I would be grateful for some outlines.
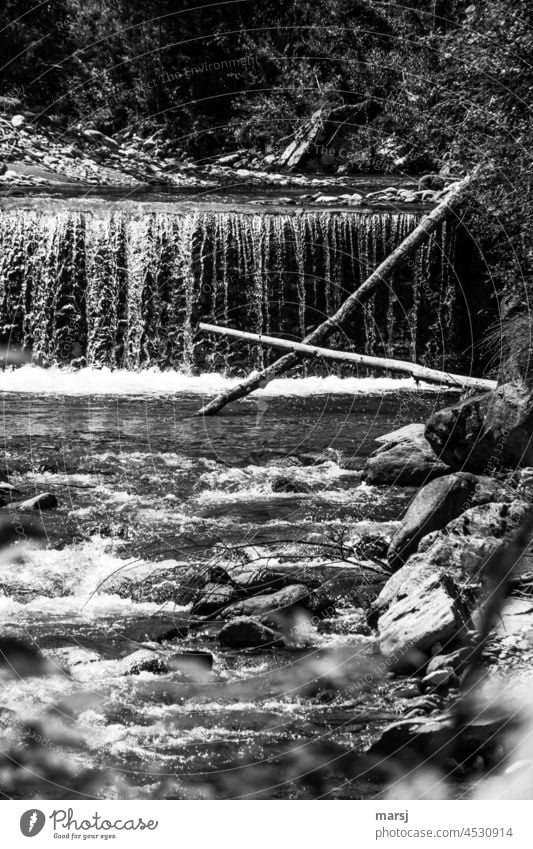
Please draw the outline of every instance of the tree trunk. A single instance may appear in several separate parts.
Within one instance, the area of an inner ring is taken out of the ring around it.
[[[454,186],[444,199],[429,213],[394,251],[390,254],[355,292],[345,301],[334,315],[321,324],[302,340],[306,344],[314,344],[323,342],[340,329],[358,305],[382,283],[387,283],[397,267],[405,257],[424,243],[435,230],[453,211],[461,201],[465,191],[478,174],[477,170]],[[271,364],[260,372],[254,372],[238,385],[220,394],[199,411],[198,415],[214,415],[227,404],[233,401],[246,396],[255,390],[266,385],[269,381],[288,370],[298,363],[300,358],[297,353],[292,352]]]
[[[365,101],[359,104],[349,104],[332,108],[322,107],[315,111],[302,127],[297,132],[294,139],[279,155],[277,159],[277,166],[293,170],[305,165],[308,160],[321,158],[320,148],[335,149],[342,144],[335,141],[340,129],[345,125],[355,129],[368,118],[374,118],[380,108],[375,101]]]
[[[496,388],[496,381],[448,373],[429,368],[415,363],[387,358],[374,357],[351,352],[346,352],[309,345],[284,339],[221,327],[201,322],[198,327],[201,331],[255,342],[264,345],[288,350],[306,357],[313,357],[365,366],[371,368],[407,374],[417,380],[456,388],[460,390],[467,388],[488,391]]]

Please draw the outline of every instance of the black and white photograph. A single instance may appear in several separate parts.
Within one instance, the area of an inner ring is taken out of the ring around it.
[[[532,181],[533,7],[521,0],[0,0],[0,798],[13,846],[62,839],[122,839],[122,845],[172,844],[164,829],[194,802],[307,802],[313,807],[293,808],[302,828],[325,827],[318,801],[352,803],[327,810],[332,822],[319,840],[276,830],[276,806],[232,836],[240,814],[218,829],[236,847],[346,840],[336,815],[369,830],[353,846],[531,846],[518,814],[533,797],[533,250]],[[206,843],[217,840],[217,815],[193,806]]]

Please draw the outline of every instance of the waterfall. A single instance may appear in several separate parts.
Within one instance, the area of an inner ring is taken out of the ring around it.
[[[262,366],[268,353],[259,346],[195,336],[195,322],[199,319],[223,325],[300,339],[340,305],[420,221],[418,212],[341,212],[315,211],[281,213],[216,211],[199,206],[193,211],[148,210],[137,204],[71,209],[67,203],[50,204],[40,209],[12,206],[0,215],[0,330],[3,344],[30,349],[35,362],[133,369],[151,367],[239,372]],[[392,283],[375,293],[330,344],[344,349],[427,361],[441,361],[453,339],[456,292],[453,227],[444,225],[397,273]]]

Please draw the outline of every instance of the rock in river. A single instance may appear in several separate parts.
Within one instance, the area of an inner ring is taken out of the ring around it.
[[[467,618],[459,597],[459,591],[451,579],[446,576],[428,579],[413,591],[407,590],[403,595],[399,593],[394,601],[378,620],[378,632],[380,649],[385,658],[398,668],[407,667],[420,662],[417,652],[428,652],[434,644],[448,641],[465,632]]]
[[[138,675],[142,672],[149,672],[155,674],[166,674],[169,670],[167,665],[162,656],[155,652],[145,649],[140,649],[122,659],[121,663],[123,675]]]
[[[284,647],[284,641],[281,635],[276,631],[250,617],[244,616],[235,619],[229,622],[223,627],[218,636],[219,641],[223,646],[236,649],[245,648],[253,648]]]
[[[190,613],[195,616],[216,616],[222,610],[235,602],[240,597],[240,593],[236,588],[229,584],[207,583],[201,591],[196,596]]]
[[[453,716],[445,714],[427,718],[421,717],[401,720],[388,726],[368,750],[368,755],[380,758],[398,756],[405,769],[407,761],[425,761],[433,756],[437,757],[441,763],[449,758],[449,766],[456,767],[458,761],[464,765],[480,754],[496,755],[502,740],[501,734],[509,732],[511,724],[508,717],[493,717],[477,716],[467,725],[459,729]]]
[[[406,593],[415,592],[423,582],[447,573],[460,588],[478,584],[480,580],[480,564],[500,543],[502,538],[517,527],[528,507],[526,502],[516,501],[512,503],[482,505],[470,508],[451,522],[442,530],[433,532],[422,539],[415,554],[411,555],[405,564],[391,576],[382,589],[374,605],[374,609],[381,610]]]
[[[363,476],[367,483],[372,485],[393,485],[416,486],[425,484],[433,479],[447,474],[450,470],[436,455],[424,434],[425,425],[419,424],[405,427],[378,439],[383,443],[372,456],[368,458],[364,469]]]
[[[469,397],[434,413],[428,421],[425,434],[434,451],[454,470],[461,469],[488,474],[499,467],[512,468],[519,466],[529,466],[533,464],[533,394],[525,385],[507,382],[493,391]]]
[[[51,493],[43,493],[21,502],[11,503],[8,505],[8,509],[15,510],[42,510],[55,508],[59,505],[55,495]]]
[[[469,507],[468,498],[476,489],[477,480],[475,476],[467,473],[457,473],[435,479],[422,488],[417,494],[409,507],[400,527],[395,533],[388,551],[388,562],[393,569],[398,569],[417,548],[421,539],[433,531],[441,529]]]
[[[221,615],[225,620],[239,616],[261,616],[274,611],[289,611],[295,609],[300,609],[316,613],[320,612],[316,609],[316,600],[313,592],[306,586],[299,584],[294,584],[276,592],[266,595],[260,595],[250,598],[241,600],[224,609]]]

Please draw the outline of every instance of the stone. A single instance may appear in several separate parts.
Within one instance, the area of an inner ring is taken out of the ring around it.
[[[285,644],[283,637],[275,630],[267,626],[248,616],[243,616],[232,620],[223,627],[218,636],[218,640],[222,646],[235,649],[246,648],[258,648],[283,647]]]
[[[457,766],[457,761],[464,763],[481,753],[494,751],[501,742],[501,734],[507,734],[516,723],[511,723],[508,717],[477,716],[459,731],[454,717],[446,713],[437,716],[403,719],[393,723],[384,729],[379,737],[367,750],[367,754],[378,758],[398,756],[404,769],[408,762],[426,761],[435,755],[442,764],[443,758],[449,753],[451,767]]]
[[[403,203],[415,203],[418,199],[416,193],[412,191],[402,190],[398,190],[398,196],[399,200]]]
[[[466,630],[466,615],[459,597],[458,589],[450,577],[444,576],[430,578],[414,590],[399,592],[388,608],[378,619],[378,639],[381,652],[387,660],[392,660],[397,667],[411,666],[413,653],[429,651],[434,643],[452,640]]]
[[[426,203],[431,202],[435,202],[436,198],[435,191],[426,189],[427,190],[420,190],[415,193],[419,201]]]
[[[59,505],[56,496],[51,493],[44,493],[26,500],[22,502],[12,503],[8,505],[8,509],[13,510],[42,510],[55,508]]]
[[[373,606],[374,610],[386,608],[396,598],[415,591],[420,584],[432,577],[448,574],[461,589],[480,582],[479,565],[501,542],[502,537],[517,527],[528,507],[527,503],[516,501],[512,503],[482,505],[471,508],[448,524],[444,529],[430,533],[420,541],[417,552],[409,557],[406,563],[392,575],[382,589]]]
[[[510,487],[506,481],[486,475],[476,475],[476,485],[474,491],[468,500],[468,507],[476,506],[493,502],[511,502],[517,497],[518,492]]]
[[[513,468],[533,465],[533,394],[526,386],[516,383],[506,383],[491,392],[479,394],[457,402],[434,413],[427,422],[425,436],[437,455],[454,470],[464,470],[488,474],[500,468]]]
[[[445,178],[438,174],[426,174],[421,177],[418,182],[418,191],[427,190],[439,191],[445,188],[446,182]]]
[[[149,672],[155,674],[167,674],[169,670],[165,660],[158,654],[147,649],[139,649],[121,660],[120,663],[123,668],[122,675],[138,675],[142,672]]]
[[[293,583],[294,579],[290,576],[273,570],[265,569],[259,569],[247,566],[241,566],[229,569],[229,576],[234,587],[238,587],[245,595],[262,595],[272,592],[276,592]]]
[[[369,485],[393,485],[416,486],[424,485],[435,478],[446,475],[450,470],[445,464],[438,459],[424,434],[425,428],[423,424],[400,429],[403,433],[394,432],[387,435],[390,441],[385,441],[382,436],[379,440],[382,444],[373,455],[368,458],[363,473],[363,478]]]
[[[394,696],[397,698],[407,699],[411,700],[420,696],[420,685],[418,681],[414,681],[413,683],[408,686],[405,686],[399,689],[394,692]]]
[[[17,114],[12,117],[11,121],[12,125],[16,128],[20,128],[21,127],[26,123],[26,119],[24,115],[20,114]]]
[[[390,544],[387,555],[388,562],[392,569],[399,569],[416,549],[421,539],[429,533],[441,529],[468,508],[468,499],[475,489],[477,481],[476,476],[465,473],[457,473],[435,479],[419,490],[406,513]]]
[[[528,511],[530,505],[526,502],[517,499],[511,502],[500,503],[498,502],[480,505],[470,508],[448,524],[443,531],[443,535],[485,538],[490,537],[499,541],[516,529]],[[419,551],[423,552],[432,541],[427,536],[419,546]]]
[[[231,166],[236,164],[242,157],[242,151],[224,155],[223,155],[217,159],[218,164],[221,165]]]
[[[508,599],[503,610],[500,615],[498,622],[495,628],[495,633],[501,637],[505,637],[505,642],[509,643],[513,646],[520,643],[525,636],[529,639],[533,638],[533,598],[513,598]]]
[[[358,206],[362,204],[363,200],[363,196],[357,192],[352,194],[344,194],[339,197],[348,205],[351,206]]]
[[[452,669],[448,667],[444,667],[427,674],[422,680],[422,686],[425,692],[433,692],[457,682],[458,681]]]
[[[447,654],[439,654],[434,656],[429,662],[426,669],[428,675],[443,669],[451,669],[456,675],[460,675],[466,667],[472,654],[472,648],[467,646],[456,650]]]
[[[83,129],[83,135],[90,141],[99,143],[107,148],[111,148],[113,150],[118,150],[119,146],[118,142],[114,139],[106,135],[95,129]]]
[[[207,583],[197,596],[194,601],[191,611],[191,615],[196,616],[214,616],[229,605],[232,605],[239,598],[240,594],[232,585],[213,583]]]
[[[395,430],[381,435],[373,440],[379,445],[387,449],[405,441],[415,440],[424,434],[425,424],[421,423],[411,423]]]
[[[266,595],[261,595],[239,601],[225,608],[221,616],[226,619],[241,616],[262,616],[275,611],[287,611],[295,609],[310,610],[313,605],[312,592],[308,587],[300,584],[293,584],[277,592]]]

